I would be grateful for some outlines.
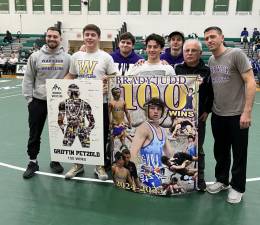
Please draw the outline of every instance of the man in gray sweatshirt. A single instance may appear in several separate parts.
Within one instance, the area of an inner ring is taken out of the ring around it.
[[[29,122],[29,138],[27,147],[27,151],[30,160],[27,168],[23,175],[24,179],[30,178],[35,175],[35,172],[39,170],[37,159],[37,156],[40,150],[40,141],[43,128],[46,120],[47,114],[46,87],[45,87],[46,79],[63,79],[66,74],[68,73],[70,64],[70,55],[66,53],[61,45],[61,31],[55,27],[48,27],[46,35],[46,44],[38,51],[33,53],[30,57],[27,64],[27,68],[24,76],[22,88],[23,94],[28,102]],[[51,162],[50,166],[54,172],[59,173],[63,172],[63,168],[59,162]]]

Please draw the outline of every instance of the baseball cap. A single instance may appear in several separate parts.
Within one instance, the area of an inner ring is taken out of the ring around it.
[[[172,32],[168,35],[168,39],[170,40],[173,36],[177,35],[181,36],[181,37],[184,43],[185,39],[184,34],[182,32],[178,31],[174,31]]]

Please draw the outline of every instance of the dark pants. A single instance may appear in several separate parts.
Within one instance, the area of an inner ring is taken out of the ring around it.
[[[233,189],[241,193],[245,192],[246,178],[247,155],[248,139],[248,133],[249,129],[240,129],[240,115],[234,116],[219,116],[213,113],[212,114],[212,120],[211,118],[212,130],[213,136],[215,140],[214,147],[214,155],[216,160],[215,175],[217,181],[223,183],[228,186],[229,182],[229,173],[231,162],[231,146],[232,148],[233,158],[233,162],[231,170],[232,178],[230,183]]]
[[[27,148],[27,152],[31,160],[32,160],[36,159],[38,154],[40,150],[40,143],[42,131],[46,120],[47,114],[47,101],[42,100],[33,98],[33,101],[28,105],[29,117],[28,121],[29,123],[29,138]]]
[[[103,125],[104,142],[104,157],[105,161],[104,161],[106,169],[107,168],[109,168],[111,164],[111,156],[110,147],[108,146],[109,126],[109,120],[108,107],[108,103],[104,103],[103,106],[103,121],[104,127]]]
[[[203,146],[205,138],[206,127],[206,123],[205,122],[199,121],[198,128],[198,180],[204,180],[204,176],[205,162],[205,156]]]

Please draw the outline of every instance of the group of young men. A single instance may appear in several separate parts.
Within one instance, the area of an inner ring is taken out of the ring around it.
[[[70,79],[98,79],[103,80],[104,110],[103,114],[104,120],[104,151],[107,143],[109,130],[107,81],[109,75],[148,75],[153,74],[173,76],[178,75],[199,74],[202,79],[199,89],[199,114],[198,137],[198,188],[204,192],[207,188],[208,193],[217,193],[228,188],[231,183],[227,201],[231,203],[237,203],[241,201],[242,196],[245,191],[248,133],[251,122],[251,115],[256,87],[251,66],[246,56],[241,50],[228,48],[223,45],[224,37],[219,27],[209,27],[204,31],[205,42],[212,54],[208,68],[201,59],[202,51],[201,43],[195,39],[185,40],[183,32],[175,31],[168,36],[169,46],[162,55],[165,43],[164,38],[156,34],[147,35],[145,43],[148,59],[145,61],[134,52],[135,37],[128,32],[121,35],[118,49],[110,55],[98,48],[101,34],[100,28],[93,24],[84,26],[83,33],[84,47],[70,57],[61,46],[61,33],[57,28],[53,27],[48,28],[46,36],[46,44],[37,52],[33,53],[29,59],[23,82],[23,93],[27,100],[28,104],[30,132],[27,149],[30,160],[23,177],[28,178],[32,177],[39,168],[37,158],[40,148],[41,135],[47,114],[47,108],[45,88],[45,82],[47,78]],[[140,134],[135,136],[136,149],[131,149],[131,154],[136,155],[138,151],[151,141],[151,137],[156,134],[158,143],[164,148],[167,156],[167,140],[163,140],[163,131],[159,128],[158,120],[162,114],[163,107],[159,100],[153,100],[146,104],[155,122],[142,124],[143,127],[137,130]],[[212,112],[212,128],[214,139],[214,154],[216,161],[215,174],[216,182],[206,187],[204,176],[204,170],[205,164],[203,146],[205,135],[205,125],[209,112]],[[74,164],[70,170],[65,174],[65,178],[72,178],[85,170],[82,164]],[[106,180],[108,176],[103,166],[95,166],[95,172],[99,179]],[[59,162],[51,162],[50,167],[57,173],[63,172],[63,168]],[[229,182],[229,173],[231,162],[231,146],[233,155],[232,176],[230,184]],[[105,166],[109,164],[109,157],[105,156]],[[92,67],[84,66],[87,62]],[[134,66],[139,61],[140,66]]]

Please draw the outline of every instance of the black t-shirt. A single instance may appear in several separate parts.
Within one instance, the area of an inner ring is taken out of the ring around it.
[[[131,177],[136,178],[138,178],[137,174],[137,170],[135,164],[136,163],[134,163],[130,161],[129,161],[127,165],[124,165],[125,168],[129,170]]]

